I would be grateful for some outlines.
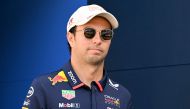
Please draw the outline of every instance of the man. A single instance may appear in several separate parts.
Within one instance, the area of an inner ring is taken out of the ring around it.
[[[104,67],[104,60],[108,52],[111,42],[113,35],[113,29],[116,29],[118,26],[118,22],[116,18],[110,13],[106,11],[101,7],[97,5],[86,5],[88,6],[83,6],[76,10],[70,18],[67,25],[67,39],[70,47],[71,57],[68,63],[64,65],[61,69],[57,71],[38,78],[34,80],[29,90],[26,98],[24,102],[23,109],[59,109],[57,108],[69,109],[127,109],[131,108],[131,96],[127,89],[117,83],[113,82],[108,76],[106,69]]]

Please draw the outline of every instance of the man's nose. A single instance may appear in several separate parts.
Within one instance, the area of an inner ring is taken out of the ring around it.
[[[100,35],[98,31],[93,38],[92,40],[94,44],[99,45],[102,43],[102,40]]]

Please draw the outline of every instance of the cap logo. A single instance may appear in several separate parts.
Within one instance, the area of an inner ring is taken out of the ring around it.
[[[89,11],[93,12],[98,11],[102,11],[104,10],[98,7],[90,6],[92,7],[88,7]]]

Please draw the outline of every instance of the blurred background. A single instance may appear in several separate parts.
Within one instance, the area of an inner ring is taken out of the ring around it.
[[[117,81],[126,87],[131,92],[133,99],[135,109],[190,109],[190,78],[190,19],[189,8],[190,1],[186,0],[131,0],[133,1],[125,0],[110,0],[108,1],[98,0],[31,0],[27,1],[23,0],[5,0],[0,2],[1,10],[0,50],[0,95],[2,99],[0,99],[0,109],[19,109],[22,105],[31,83],[34,78],[41,75],[54,71],[60,68],[63,64],[67,62],[70,56],[67,48],[66,33],[66,24],[71,14],[80,6],[88,4],[99,4],[118,18],[120,26],[115,32],[109,54],[106,60],[106,65],[110,75],[113,80]]]

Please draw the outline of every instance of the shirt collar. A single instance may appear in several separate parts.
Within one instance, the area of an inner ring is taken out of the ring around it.
[[[83,82],[82,83],[73,69],[71,63],[71,61],[67,61],[69,62],[67,63],[62,67],[64,68],[62,68],[65,73],[65,74],[68,79],[68,81],[71,86],[73,90],[75,90],[83,86],[86,86]],[[106,85],[108,76],[107,77],[107,72],[108,71],[104,70],[104,74],[102,80],[98,81],[95,81],[96,85],[98,88],[101,93],[104,89]]]

